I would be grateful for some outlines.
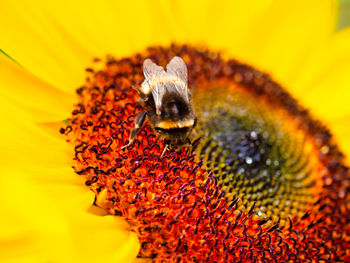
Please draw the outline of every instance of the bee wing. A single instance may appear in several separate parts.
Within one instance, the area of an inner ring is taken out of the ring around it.
[[[161,100],[165,92],[165,90],[163,86],[159,81],[164,74],[168,74],[164,71],[163,67],[159,66],[154,63],[149,59],[146,59],[143,64],[143,70],[145,78],[145,82],[147,83],[148,87],[151,91],[155,102],[157,114],[159,115],[161,114],[160,110],[161,106]]]
[[[175,85],[177,92],[181,94],[187,101],[188,103],[189,99],[188,94],[189,93],[188,88],[188,78],[187,67],[185,63],[181,57],[175,56],[168,64],[166,67],[167,69],[167,73],[171,75],[175,76],[183,82],[183,83],[179,85]]]
[[[167,69],[167,73],[174,75],[183,81],[186,85],[187,87],[188,78],[187,67],[185,63],[181,57],[175,56],[168,64],[166,67]]]
[[[152,59],[146,59],[143,64],[143,70],[145,78],[148,80],[156,78],[160,78],[158,77],[165,72],[163,68],[163,67],[157,65],[150,60]]]

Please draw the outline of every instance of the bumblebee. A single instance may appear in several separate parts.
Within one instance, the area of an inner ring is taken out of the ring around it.
[[[162,67],[155,64],[150,59],[146,59],[143,64],[143,71],[145,79],[141,85],[141,87],[136,89],[141,98],[141,101],[144,103],[145,111],[140,113],[135,120],[135,126],[131,132],[128,144],[122,147],[124,148],[132,144],[136,136],[138,131],[142,126],[145,120],[146,116],[154,129],[165,142],[166,146],[163,152],[168,148],[183,146],[195,125],[197,120],[191,99],[191,93],[188,87],[188,78],[187,67],[184,61],[179,57],[175,56],[166,66],[166,72]]]

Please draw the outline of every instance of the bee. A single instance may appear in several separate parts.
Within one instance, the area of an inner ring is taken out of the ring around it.
[[[166,72],[162,67],[155,64],[150,59],[146,59],[143,64],[143,71],[145,79],[139,88],[135,88],[145,106],[145,111],[138,114],[135,120],[135,125],[130,134],[129,143],[122,148],[124,148],[132,144],[139,130],[142,126],[145,120],[146,116],[157,134],[165,141],[166,145],[162,154],[163,155],[167,149],[175,147],[184,146],[189,136],[197,121],[191,98],[191,93],[188,87],[188,78],[187,67],[184,61],[180,57],[176,56],[166,65]]]

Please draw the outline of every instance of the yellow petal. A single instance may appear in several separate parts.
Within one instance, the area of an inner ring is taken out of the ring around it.
[[[155,1],[151,2],[138,0],[133,2],[117,1],[101,1],[97,3],[93,1],[61,1],[53,3],[41,0],[28,0],[17,4],[10,1],[3,5],[0,15],[0,21],[12,26],[0,28],[0,35],[4,37],[2,48],[22,65],[39,77],[63,89],[73,89],[81,84],[83,68],[89,65],[93,56],[104,56],[109,53],[118,57],[141,51],[147,46],[159,44],[166,45],[172,41],[208,44],[213,40],[218,43],[223,39],[226,46],[235,43],[234,38],[242,39],[241,35],[252,23],[257,15],[261,15],[271,1],[260,1],[245,3],[241,1],[218,1],[206,0],[199,3],[195,1]],[[23,31],[23,34],[15,34]]]
[[[262,26],[258,29],[255,29],[258,19],[264,16],[274,15],[277,20],[279,13],[273,14],[270,10],[275,0],[257,1],[236,1],[224,0],[222,1],[212,1],[205,13],[207,17],[195,20],[198,22],[192,30],[201,32],[202,40],[212,47],[224,50],[234,57],[248,59],[240,52],[248,53],[249,49],[254,48],[251,52],[259,53],[259,46],[254,46],[249,42],[261,33],[259,30],[263,30],[265,32],[269,31],[269,28]],[[186,1],[183,1],[183,8],[187,10],[187,19],[190,20],[192,11],[197,9],[198,3],[193,4],[193,9],[191,10],[186,7]],[[189,20],[187,24],[191,25],[192,24]],[[261,41],[265,41],[265,37],[260,40]],[[246,44],[251,46],[246,48]]]
[[[295,85],[294,93],[298,96],[303,104],[311,109],[313,114],[326,121],[343,118],[350,114],[350,93],[349,89],[350,85],[350,80],[349,76],[350,68],[350,27],[336,34],[333,38],[319,46],[309,57],[307,61],[300,71],[299,77]]]
[[[325,123],[331,127],[331,131],[334,136],[337,143],[341,150],[346,156],[347,163],[349,164],[350,158],[349,160],[350,154],[350,114],[342,118],[330,120]]]
[[[20,106],[28,112],[30,112],[32,117],[31,119],[35,121],[39,121],[60,120],[66,118],[71,111],[74,100],[74,96],[69,95],[40,80],[16,64],[3,54],[0,53],[0,72],[1,76],[0,81],[0,94],[2,98],[12,102]],[[11,114],[10,110],[1,105],[1,112],[5,112],[7,114]]]
[[[34,1],[25,1],[17,5],[11,1],[2,7],[2,20],[13,27],[1,27],[0,34],[7,37],[3,41],[4,49],[25,67],[44,79],[62,88],[72,89],[82,83],[82,67],[89,66],[92,56],[103,56],[107,53],[120,56],[143,50],[146,46],[154,44],[167,44],[171,41],[197,43],[226,50],[229,54],[260,67],[274,74],[277,79],[284,81],[292,79],[297,66],[310,49],[328,37],[334,29],[337,4],[329,0],[299,1],[204,1],[200,3],[193,1],[156,1],[152,2],[140,1],[127,2],[123,1],[101,1],[97,4],[93,1],[86,1],[82,4],[78,1],[62,1],[55,3],[39,0]],[[68,71],[72,80],[68,82],[62,71]],[[23,30],[24,34],[14,34]],[[22,44],[25,40],[26,44],[24,48]]]
[[[27,259],[36,260],[44,260],[50,258],[62,260],[58,252],[55,253],[54,245],[58,245],[62,250],[66,251],[70,249],[66,239],[69,229],[68,223],[64,215],[61,214],[58,208],[52,205],[51,201],[47,196],[43,195],[39,188],[32,182],[30,178],[25,177],[23,171],[18,171],[18,169],[2,168],[0,177],[1,185],[0,197],[1,207],[1,224],[6,227],[1,231],[0,241],[2,245],[0,246],[1,250],[0,256],[2,262],[16,258],[21,259],[24,263]]]
[[[82,46],[78,45],[75,39],[71,36],[69,32],[59,32],[60,25],[51,19],[49,12],[46,13],[41,7],[39,3],[44,1],[23,1],[19,2],[3,1],[0,13],[0,22],[3,26],[0,28],[1,42],[1,48],[9,55],[15,58],[24,68],[28,69],[37,76],[49,83],[54,84],[67,91],[73,93],[74,89],[80,85],[84,79],[84,69],[81,65],[86,65],[91,60],[91,56]],[[55,4],[50,2],[52,9],[55,9]]]
[[[25,169],[14,169],[14,167],[2,167],[0,179],[0,201],[1,205],[0,220],[2,227],[0,234],[0,262],[130,262],[136,257],[139,247],[136,235],[130,232],[127,225],[123,220],[109,216],[103,217],[92,215],[86,212],[87,207],[94,201],[94,194],[80,185],[68,183],[65,179],[68,175],[74,178],[73,172],[68,173],[64,170],[59,171],[55,169],[37,170],[33,171]],[[63,179],[59,182],[59,173]],[[57,180],[50,181],[51,176]],[[48,178],[43,181],[38,178]]]
[[[43,167],[57,167],[70,166],[72,162],[72,149],[70,145],[62,140],[46,133],[31,120],[31,115],[10,103],[6,100],[0,98],[0,110],[1,108],[0,120],[2,127],[0,134],[2,141],[2,145],[0,149],[0,163],[16,166],[19,164],[26,165],[30,165],[33,163],[38,163]]]
[[[183,0],[175,1],[165,1],[159,0],[150,5],[151,12],[147,14],[152,20],[153,27],[154,27],[158,30],[153,32],[155,39],[162,44],[166,44],[170,41],[184,43],[188,42],[191,43],[201,42],[206,39],[206,34],[210,31],[210,27],[212,20],[209,16],[213,4],[213,0],[205,0],[200,2],[194,1],[187,1]],[[162,43],[162,39],[167,40]]]
[[[336,1],[324,0],[313,0],[309,1],[298,0],[294,1],[279,1],[267,2],[267,6],[260,3],[265,1],[259,1],[255,2],[247,1],[246,8],[237,10],[242,13],[236,15],[239,17],[228,16],[231,10],[225,12],[226,15],[218,15],[219,13],[213,15],[217,20],[224,21],[217,26],[218,33],[210,37],[209,42],[211,44],[228,50],[231,56],[256,66],[260,69],[268,72],[278,81],[289,84],[295,78],[295,74],[306,55],[313,49],[328,38],[334,31],[336,22],[337,10],[337,5]],[[242,33],[240,29],[241,25],[240,20],[242,18],[244,26],[246,13],[250,14],[249,7],[257,4],[261,5],[264,12],[260,13],[254,12],[248,22],[248,28],[244,28]]]
[[[97,3],[93,1],[59,1],[53,2],[41,0],[30,0],[17,3],[6,1],[2,4],[0,14],[0,23],[7,26],[0,27],[0,32],[2,49],[16,60],[25,68],[44,80],[68,92],[72,92],[84,82],[84,68],[90,65],[94,56],[105,56],[107,52],[119,56],[142,49],[149,43],[156,43],[156,35],[150,31],[156,28],[154,24],[150,24],[150,13],[152,6],[143,1],[136,2],[132,5],[127,4],[123,1],[115,2],[101,1]]]
[[[72,224],[72,228],[73,244],[76,252],[74,256],[75,260],[72,262],[112,262],[110,263],[119,262],[133,262],[137,255],[140,247],[137,235],[129,230],[129,228],[126,222],[120,218],[111,216],[99,216],[88,214],[84,214],[80,217],[75,214],[74,217],[74,224]]]

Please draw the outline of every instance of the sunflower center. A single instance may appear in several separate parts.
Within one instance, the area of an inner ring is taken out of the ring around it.
[[[199,158],[205,162],[207,169],[212,170],[218,179],[219,184],[222,188],[228,201],[240,200],[239,205],[242,209],[247,208],[255,204],[257,214],[283,224],[288,217],[304,213],[306,206],[314,202],[317,195],[316,174],[318,163],[312,151],[312,144],[305,134],[289,120],[285,113],[256,100],[251,94],[244,94],[241,88],[235,82],[220,82],[216,84],[212,82],[202,89],[193,93],[199,121],[194,135],[202,137],[196,150]]]
[[[344,249],[348,236],[342,227],[346,225],[342,214],[349,209],[343,200],[347,198],[344,187],[339,182],[349,178],[347,170],[341,163],[342,157],[336,146],[332,144],[329,132],[296,103],[286,92],[266,75],[234,60],[224,61],[219,55],[191,47],[174,45],[169,48],[154,47],[141,54],[119,60],[108,58],[106,65],[98,70],[88,68],[89,76],[85,85],[77,90],[81,101],[73,112],[67,126],[61,130],[75,146],[75,171],[86,179],[86,184],[96,193],[97,199],[96,203],[111,214],[124,217],[139,237],[141,244],[140,257],[151,258],[156,262],[206,262],[257,261],[266,262],[278,261],[330,260],[342,258],[345,254],[339,254],[339,250]],[[137,134],[135,141],[129,146],[122,150],[127,143],[137,115],[144,110],[133,87],[143,82],[142,63],[148,56],[159,65],[165,66],[174,55],[182,57],[188,66],[189,86],[193,88],[193,97],[198,123],[190,138],[192,146],[163,152],[165,142],[157,136],[147,119]],[[337,239],[326,242],[328,235],[336,235]]]

